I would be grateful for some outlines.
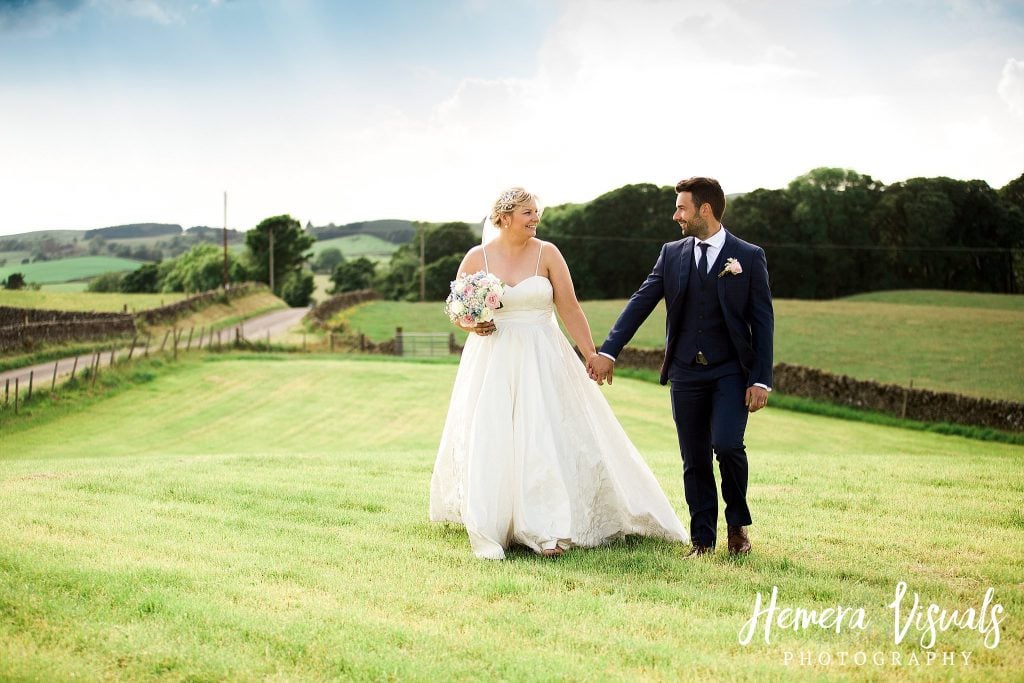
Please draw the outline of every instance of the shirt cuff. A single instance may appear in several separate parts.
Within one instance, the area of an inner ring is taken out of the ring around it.
[[[769,392],[771,392],[772,388],[765,385],[761,383],[754,383],[753,386],[756,386],[764,389]]]
[[[613,356],[607,353],[598,351],[598,354],[611,360],[616,363],[616,358]]]

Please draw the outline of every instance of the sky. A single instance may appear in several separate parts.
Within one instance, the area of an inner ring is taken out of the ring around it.
[[[888,184],[923,175],[983,180],[998,188],[1024,173],[1024,1],[999,0],[358,0],[0,0],[0,235],[45,229],[84,229],[140,222],[222,226],[227,191],[227,225],[245,231],[267,217],[286,213],[317,226],[387,218],[479,221],[503,188],[518,184],[538,194],[545,205],[587,201],[630,182],[669,185],[692,175],[717,176],[728,194],[782,186],[819,165],[851,168]]]

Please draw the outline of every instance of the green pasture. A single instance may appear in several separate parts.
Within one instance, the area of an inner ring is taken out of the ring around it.
[[[9,262],[6,266],[0,267],[0,280],[4,280],[12,273],[19,272],[24,275],[26,282],[43,284],[73,281],[87,279],[107,272],[128,271],[137,269],[143,262],[134,260],[107,256],[84,256],[71,258],[37,262],[29,264],[13,264]]]
[[[21,266],[24,259],[31,257],[31,252],[25,251],[6,251],[0,250],[0,267],[17,266]],[[1,242],[4,237],[0,237]]]
[[[380,262],[389,260],[392,254],[399,246],[373,235],[363,234],[357,234],[349,236],[333,238],[315,242],[312,248],[314,257],[326,248],[336,248],[340,250],[346,259],[351,260],[364,257]]]
[[[891,292],[876,301],[859,297],[829,301],[775,300],[775,361],[808,366],[863,379],[930,389],[1022,402],[1024,391],[1024,295],[978,295],[950,292]],[[439,302],[416,303],[381,301],[362,305],[339,314],[349,329],[363,332],[376,341],[393,337],[398,326],[409,332],[455,332],[461,340],[466,336],[449,323]],[[596,342],[600,344],[627,302],[620,300],[582,302]],[[642,348],[662,348],[664,341],[664,306],[659,306],[637,333],[630,345]]]
[[[116,293],[102,293],[67,291],[55,291],[45,288],[39,291],[27,290],[0,290],[0,306],[75,311],[121,312],[125,310],[132,312],[140,311],[176,302],[189,296],[184,293],[132,294]]]
[[[573,550],[555,562],[521,551],[500,563],[474,559],[463,529],[427,521],[428,483],[455,370],[453,365],[313,357],[214,355],[166,366],[154,361],[134,366],[132,380],[106,397],[34,408],[29,416],[0,415],[0,680],[682,680],[776,681],[791,680],[1021,680],[1022,668],[1024,447],[993,444],[768,409],[752,417],[748,431],[754,554],[734,560],[721,551],[708,560],[684,562],[680,545],[631,538],[594,550]],[[685,516],[679,458],[664,388],[623,378],[603,391],[675,506]],[[1003,612],[998,646],[988,649],[978,630],[938,631],[934,652],[971,652],[969,666],[928,666],[916,627],[897,645],[891,604],[901,580],[927,605],[978,610],[989,587]],[[766,644],[762,629],[746,647],[737,642],[759,592],[767,599],[777,585],[781,607],[865,609],[866,629],[773,628]],[[919,665],[785,665],[785,653],[862,652],[918,658]]]
[[[932,290],[897,290],[860,294],[844,298],[843,301],[860,302],[872,302],[964,308],[1000,309],[1024,312],[1024,296],[1020,295]]]
[[[85,281],[77,281],[73,282],[69,282],[53,283],[41,285],[40,289],[43,291],[52,293],[65,292],[86,292],[88,287],[89,283]]]

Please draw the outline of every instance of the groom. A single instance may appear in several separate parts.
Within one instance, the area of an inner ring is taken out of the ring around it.
[[[765,407],[772,380],[773,310],[764,250],[730,234],[721,223],[726,203],[722,188],[714,178],[696,177],[678,182],[674,220],[680,225],[684,238],[664,245],[651,273],[628,302],[598,353],[587,366],[591,377],[600,384],[613,379],[614,360],[662,298],[667,309],[665,358],[661,370],[661,385],[671,381],[671,401],[684,467],[684,490],[691,518],[692,547],[687,558],[710,554],[715,548],[718,505],[712,451],[719,461],[730,555],[750,553],[751,544],[745,527],[752,523],[747,501],[748,462],[743,439],[748,415]]]

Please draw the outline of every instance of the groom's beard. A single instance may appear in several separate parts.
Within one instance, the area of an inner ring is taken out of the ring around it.
[[[706,221],[699,217],[696,217],[689,221],[684,221],[681,225],[682,233],[684,237],[692,236],[700,240],[708,233],[708,226]]]

